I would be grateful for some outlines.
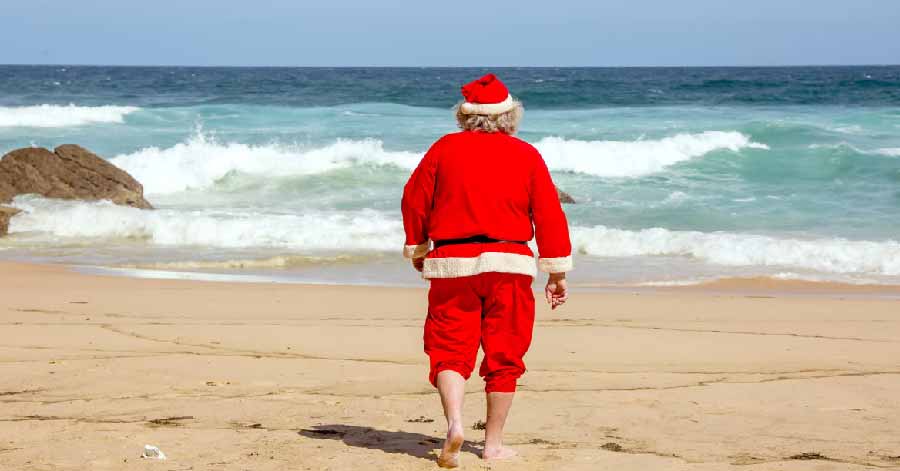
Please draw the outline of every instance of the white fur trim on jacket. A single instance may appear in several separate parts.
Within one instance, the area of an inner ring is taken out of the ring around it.
[[[464,102],[460,105],[460,111],[464,114],[493,115],[501,114],[507,112],[515,107],[515,102],[510,94],[508,95],[505,100],[499,103],[493,103],[483,104]]]
[[[539,269],[543,272],[550,273],[560,273],[569,271],[573,269],[573,261],[571,256],[565,256],[567,257],[549,258],[540,258],[538,262]]]
[[[475,257],[427,258],[424,263],[423,278],[427,279],[438,278],[452,278],[476,275],[487,272],[497,272],[521,274],[535,277],[535,270],[534,257],[526,255],[500,252],[485,252]]]
[[[405,245],[403,253],[405,258],[422,258],[428,253],[429,249],[429,244],[430,243],[426,242],[418,245]]]

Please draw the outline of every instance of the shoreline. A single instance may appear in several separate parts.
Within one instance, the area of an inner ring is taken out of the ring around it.
[[[847,283],[823,280],[819,281],[796,279],[789,280],[763,276],[747,277],[729,277],[680,283],[604,283],[578,282],[577,271],[573,271],[570,281],[571,289],[577,292],[693,292],[705,294],[766,294],[792,296],[804,295],[815,296],[844,296],[886,298],[900,298],[900,284]],[[0,261],[0,266],[7,263],[22,263],[28,265],[42,265],[63,267],[72,272],[94,275],[112,276],[141,279],[154,279],[232,283],[268,283],[315,286],[350,286],[396,288],[420,288],[428,286],[426,280],[419,283],[396,283],[367,280],[363,281],[335,281],[302,279],[284,276],[218,271],[169,270],[70,264],[47,264],[27,262],[12,262]],[[543,279],[545,275],[539,273],[535,280],[535,287]]]

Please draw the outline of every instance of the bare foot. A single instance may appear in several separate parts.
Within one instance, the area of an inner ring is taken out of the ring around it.
[[[441,454],[437,461],[438,465],[443,468],[455,468],[459,466],[459,456],[460,450],[464,442],[464,435],[462,426],[458,423],[454,423],[448,428],[447,439],[445,440]]]
[[[497,447],[485,448],[482,456],[484,460],[503,460],[512,458],[517,456],[517,452],[511,448],[504,446]]]

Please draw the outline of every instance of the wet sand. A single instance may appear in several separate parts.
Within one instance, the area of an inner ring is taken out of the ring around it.
[[[206,470],[434,469],[443,427],[437,396],[426,380],[427,363],[420,344],[426,289],[238,283],[138,279],[75,273],[63,267],[0,263],[0,470]],[[800,288],[787,282],[764,287],[750,281],[705,287],[574,292],[571,302],[557,312],[540,305],[534,342],[508,428],[508,442],[522,454],[515,462],[483,464],[477,456],[483,432],[469,428],[461,469],[532,470],[850,470],[900,468],[900,303],[891,289]],[[484,400],[480,378],[470,380],[465,415],[470,424],[483,419]],[[144,444],[158,445],[169,457],[164,463],[139,458]]]

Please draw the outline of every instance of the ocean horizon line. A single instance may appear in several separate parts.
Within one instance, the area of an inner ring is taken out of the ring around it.
[[[323,70],[336,69],[446,69],[450,70],[483,69],[511,70],[522,69],[585,69],[589,70],[608,69],[776,69],[799,68],[831,68],[900,67],[900,63],[888,64],[795,64],[773,65],[662,65],[427,65],[423,66],[405,65],[219,65],[167,64],[122,64],[78,63],[0,63],[0,67],[81,67],[114,68],[193,68],[224,69],[319,69]]]

